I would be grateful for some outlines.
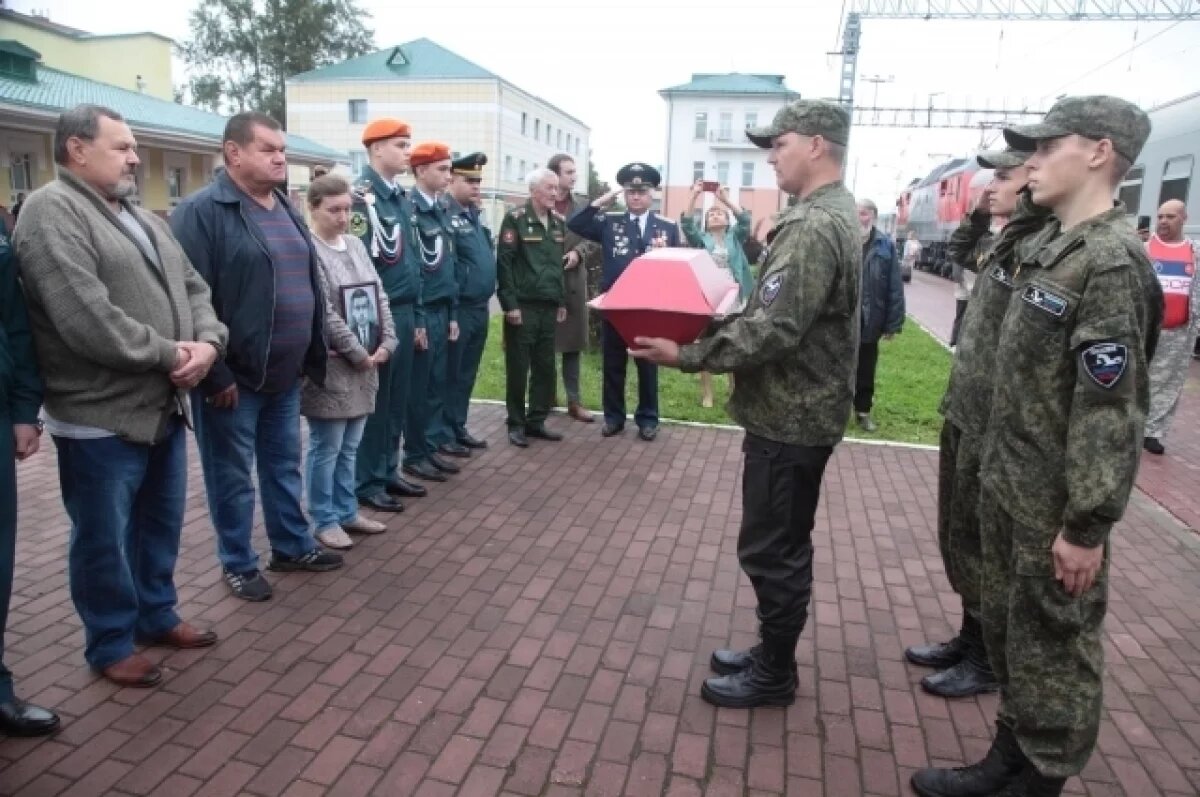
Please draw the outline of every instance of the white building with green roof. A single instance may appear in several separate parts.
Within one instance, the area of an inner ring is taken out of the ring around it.
[[[578,118],[428,39],[422,38],[291,77],[286,84],[288,129],[347,155],[356,174],[367,161],[360,134],[368,121],[381,117],[396,117],[411,124],[414,143],[433,139],[444,142],[456,153],[482,152],[488,156],[482,186],[494,223],[504,204],[523,203],[528,195],[523,177],[559,151],[571,154],[584,181],[588,172],[590,128]]]
[[[773,170],[767,162],[767,152],[754,146],[744,135],[745,128],[769,122],[780,108],[801,96],[786,86],[783,75],[734,73],[720,74],[694,74],[688,83],[663,89],[659,93],[667,103],[668,139],[664,175],[663,208],[665,214],[676,217],[687,208],[691,187],[697,179],[717,181],[729,188],[730,196],[753,215],[755,222],[769,218],[786,204],[786,197],[777,187]],[[712,195],[706,195],[697,212],[712,203]]]

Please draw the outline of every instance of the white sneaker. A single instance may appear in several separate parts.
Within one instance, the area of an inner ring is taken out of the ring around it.
[[[386,528],[385,524],[369,519],[359,514],[352,521],[342,524],[341,528],[348,532],[367,534],[378,534],[384,532]]]
[[[345,550],[353,547],[353,541],[341,527],[337,526],[332,526],[317,531],[315,535],[316,539],[324,546],[331,549],[340,550]]]

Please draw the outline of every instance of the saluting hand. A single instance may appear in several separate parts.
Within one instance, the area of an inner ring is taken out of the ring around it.
[[[1060,532],[1056,538],[1051,550],[1053,556],[1056,579],[1062,582],[1064,589],[1076,599],[1093,586],[1103,562],[1104,546],[1100,545],[1090,548],[1075,545],[1067,541]]]
[[[628,351],[630,355],[638,359],[643,359],[659,365],[670,366],[677,366],[679,362],[680,346],[669,339],[650,337],[640,337],[635,338],[634,343],[638,348],[630,348]]]

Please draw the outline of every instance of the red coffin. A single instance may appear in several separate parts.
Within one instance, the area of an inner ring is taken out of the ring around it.
[[[653,250],[633,260],[609,290],[589,302],[589,306],[598,311],[612,324],[629,347],[638,336],[667,338],[681,345],[695,341],[714,316],[724,314],[738,301],[739,287],[728,272],[718,267],[706,250],[682,248],[662,248]]]

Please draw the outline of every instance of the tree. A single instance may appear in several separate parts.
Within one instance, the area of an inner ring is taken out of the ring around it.
[[[191,39],[181,46],[181,55],[193,74],[187,86],[193,104],[220,113],[254,110],[267,113],[286,126],[285,80],[291,76],[369,52],[374,48],[373,33],[365,24],[370,14],[359,7],[356,0],[201,0],[190,16]]]
[[[589,164],[588,187],[587,194],[589,199],[595,199],[610,191],[608,184],[600,179],[595,167],[593,152],[589,149]]]

